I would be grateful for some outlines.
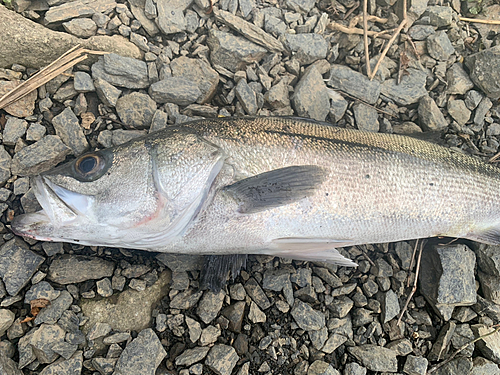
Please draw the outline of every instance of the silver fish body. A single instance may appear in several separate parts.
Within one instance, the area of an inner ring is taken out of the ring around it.
[[[302,259],[325,260],[347,265],[353,264],[331,249],[338,247],[440,236],[469,239],[491,244],[500,244],[500,170],[473,157],[430,143],[404,136],[350,130],[302,119],[271,118],[232,118],[195,121],[166,129],[113,148],[84,155],[72,162],[36,177],[36,196],[43,208],[41,212],[17,216],[11,225],[15,233],[37,239],[131,248],[155,251],[200,254],[267,254]]]

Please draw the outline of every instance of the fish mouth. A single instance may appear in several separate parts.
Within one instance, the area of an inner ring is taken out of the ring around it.
[[[85,217],[92,203],[92,197],[74,192],[64,188],[54,183],[46,176],[37,176],[32,179],[33,190],[36,198],[42,209],[34,213],[23,214],[14,218],[11,224],[11,228],[14,233],[18,235],[39,240],[50,241],[58,240],[54,236],[56,231],[60,232],[60,228],[69,225],[75,225],[75,223]]]

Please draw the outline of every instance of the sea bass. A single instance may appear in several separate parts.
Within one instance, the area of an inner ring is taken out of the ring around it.
[[[399,135],[373,133],[346,129],[304,119],[268,117],[264,118],[232,118],[199,120],[171,127],[115,147],[88,153],[66,164],[33,178],[34,192],[43,210],[13,218],[12,229],[17,234],[35,239],[189,254],[265,254],[307,260],[321,260],[351,266],[355,263],[336,252],[335,248],[370,243],[379,243],[440,236],[469,239],[490,244],[500,244],[500,169],[467,155],[427,142]]]

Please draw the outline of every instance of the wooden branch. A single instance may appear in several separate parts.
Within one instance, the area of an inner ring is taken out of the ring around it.
[[[474,23],[478,23],[496,25],[500,25],[500,20],[496,20],[480,19],[463,17],[459,17],[460,22],[461,21]]]
[[[364,40],[364,45],[366,64],[367,74],[370,78],[371,74],[371,67],[369,54],[368,37],[367,33],[368,29],[368,22],[367,18],[368,18],[367,4],[368,0],[363,0],[363,28],[364,34],[363,32]]]
[[[364,31],[361,29],[355,28],[350,28],[332,21],[328,24],[328,28],[335,31],[339,31],[344,33],[347,34],[352,34],[363,35]],[[368,29],[367,34],[368,36],[386,39],[390,39],[390,36],[382,34],[381,32],[377,32],[369,30]]]

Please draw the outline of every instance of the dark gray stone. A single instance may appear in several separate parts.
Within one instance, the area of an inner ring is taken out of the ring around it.
[[[183,106],[195,103],[202,94],[197,85],[193,82],[181,77],[170,77],[157,82],[151,85],[149,91],[150,96],[158,103],[172,103]]]
[[[407,355],[404,367],[404,372],[409,375],[425,375],[427,371],[428,361],[426,358],[419,356]]]
[[[472,359],[470,358],[460,357],[462,358],[456,358],[446,364],[438,369],[434,373],[437,375],[446,375],[450,374],[457,375],[470,375],[472,368]]]
[[[267,318],[265,313],[260,310],[258,306],[252,301],[250,304],[250,308],[248,314],[248,318],[253,324],[260,323],[266,322]]]
[[[433,344],[432,348],[427,357],[431,361],[439,361],[443,359],[446,355],[449,348],[450,343],[456,328],[456,322],[451,321],[444,325],[439,334],[436,340]]]
[[[18,369],[18,367],[17,363],[12,360],[2,353],[0,353],[0,372],[1,374],[10,375],[23,375],[22,371]]]
[[[435,33],[436,32],[434,26],[430,25],[414,25],[409,29],[408,33],[411,38],[415,41],[420,41],[424,40],[429,36]]]
[[[127,142],[133,139],[146,135],[148,133],[144,130],[128,130],[118,129],[112,131],[112,135],[111,142],[113,146],[116,146]]]
[[[96,34],[98,28],[96,24],[92,19],[88,18],[76,18],[64,23],[63,21],[62,25],[67,32],[77,37],[82,38],[88,38]]]
[[[326,362],[321,360],[315,360],[309,367],[307,373],[307,375],[340,375],[340,374],[337,370],[332,367],[332,364]]]
[[[323,352],[328,354],[332,353],[349,339],[346,336],[334,333],[327,339],[327,340],[321,350]]]
[[[165,34],[169,35],[186,31],[187,25],[184,13],[185,9],[190,5],[192,1],[174,0],[157,0],[156,4],[157,8],[158,17],[156,21],[159,29]]]
[[[314,331],[309,331],[308,333],[312,344],[316,350],[321,350],[323,347],[325,343],[328,338],[328,331],[326,327],[322,327],[321,329]]]
[[[71,333],[75,333],[80,332],[79,329],[79,325],[80,321],[76,314],[72,311],[71,310],[67,310],[62,313],[61,317],[58,322],[58,325],[66,331],[66,332]],[[70,342],[69,340],[66,340],[72,344],[74,344],[74,342]]]
[[[62,328],[55,324],[42,324],[34,333],[30,341],[33,352],[40,363],[51,363],[57,359],[59,355],[51,349],[53,346],[64,341],[65,336],[65,332]]]
[[[431,25],[435,26],[439,28],[445,27],[450,25],[452,21],[452,8],[449,6],[429,6],[425,12],[423,16],[429,16]]]
[[[78,347],[79,346],[75,344],[71,344],[67,342],[63,341],[64,342],[59,342],[52,346],[52,350],[56,353],[60,355],[62,357],[67,360],[71,358],[72,356],[76,351]]]
[[[197,304],[203,293],[202,291],[195,292],[191,289],[184,292],[179,293],[172,299],[170,303],[170,307],[175,309],[184,310],[190,309],[192,307]]]
[[[368,370],[384,372],[397,372],[398,367],[397,362],[396,352],[386,348],[375,345],[368,344],[354,347],[349,347],[348,351],[362,363]]]
[[[454,348],[457,349],[462,348],[464,345],[465,347],[461,352],[464,356],[468,357],[472,357],[475,347],[474,343],[470,344],[466,346],[466,344],[472,342],[475,338],[474,334],[469,325],[470,324],[458,324],[452,337],[451,342]]]
[[[189,271],[200,270],[202,269],[204,257],[200,256],[180,254],[161,253],[156,256],[157,261],[158,260],[167,267],[171,270],[175,272],[184,271]]]
[[[207,40],[207,44],[210,49],[210,60],[213,66],[219,65],[233,72],[244,70],[246,66],[255,62],[259,62],[265,55],[267,50],[241,37],[213,29],[209,31],[209,36]]]
[[[112,276],[115,267],[113,263],[96,257],[77,255],[63,255],[53,260],[49,268],[48,278],[52,281],[61,284],[70,284],[82,282],[87,280],[100,279]],[[74,271],[78,269],[78,273]]]
[[[298,60],[301,65],[308,65],[320,59],[324,59],[326,56],[328,48],[328,44],[324,38],[318,34],[308,33],[306,34],[285,34],[286,48],[294,54],[294,58]]]
[[[94,81],[95,88],[98,96],[101,101],[106,105],[110,107],[114,107],[118,99],[121,94],[121,90],[118,89],[109,83],[104,79],[100,78],[96,78]]]
[[[101,78],[111,84],[114,85],[131,89],[137,89],[149,87],[149,80],[146,63],[143,61],[111,53],[100,57],[98,61],[92,65],[92,76],[94,80]]]
[[[59,136],[53,135],[47,135],[37,142],[22,149],[15,154],[12,160],[11,168],[14,175],[32,175],[41,173],[50,169],[65,159],[65,158],[72,150],[64,144]]]
[[[266,32],[276,37],[278,37],[284,34],[285,34],[287,27],[285,23],[280,19],[271,15],[267,14],[265,14],[264,24],[264,28]]]
[[[103,343],[106,345],[116,344],[122,342],[128,341],[131,337],[129,332],[119,332],[121,333],[116,333],[106,337],[103,339]]]
[[[101,337],[107,336],[110,332],[111,332],[112,328],[109,324],[105,323],[98,322],[92,326],[87,335],[89,340],[95,340]]]
[[[12,311],[5,309],[0,309],[0,336],[3,336],[7,330],[11,327],[15,319],[15,315]]]
[[[289,93],[288,88],[284,83],[284,81],[280,81],[279,83],[275,85],[269,90],[265,93],[264,98],[269,105],[274,109],[278,109],[290,107]]]
[[[347,363],[345,366],[344,375],[366,375],[367,371],[365,367],[363,367],[358,364],[354,362],[350,363]]]
[[[236,96],[245,111],[249,115],[256,115],[258,110],[256,94],[250,87],[244,79],[241,79],[236,86],[235,91]]]
[[[480,244],[476,251],[478,262],[479,268],[484,272],[488,274],[493,276],[500,277],[500,246],[495,246],[483,244]]]
[[[5,149],[3,145],[0,145],[0,185],[2,185],[10,178],[11,174],[11,162],[12,160],[10,155]]]
[[[483,125],[485,121],[485,117],[489,110],[492,108],[493,104],[489,98],[488,97],[484,97],[476,108],[473,121],[474,121],[474,124],[481,126]]]
[[[498,364],[500,363],[500,331],[485,337],[481,340],[480,340],[475,344],[484,357]],[[484,324],[476,324],[471,326],[471,328],[475,335],[475,337],[483,336],[494,331],[494,328],[485,326]]]
[[[246,303],[241,301],[234,303],[222,310],[222,315],[229,320],[228,328],[232,331],[237,333],[241,332],[241,328],[244,316],[245,309]]]
[[[313,309],[309,304],[305,303],[300,300],[295,300],[295,303],[290,313],[299,327],[306,331],[315,331],[320,329],[325,326],[325,318],[324,314],[320,312]]]
[[[447,93],[452,94],[464,95],[468,91],[474,87],[474,85],[460,63],[455,63],[447,70],[446,75],[447,84],[448,84],[446,91]]]
[[[386,323],[395,317],[400,313],[400,307],[397,295],[394,291],[390,289],[385,293],[379,293],[377,297],[381,305],[382,312],[381,316],[381,320],[384,325]]]
[[[52,119],[52,124],[56,131],[56,133],[66,145],[72,149],[74,155],[81,155],[89,146],[78,119],[71,109],[68,107],[58,115]]]
[[[211,291],[208,291],[203,294],[203,296],[198,304],[197,313],[201,320],[206,324],[210,323],[218,314],[222,306],[224,299],[225,295],[223,291],[219,291],[217,294]]]
[[[29,127],[26,133],[26,140],[29,141],[37,141],[43,138],[43,137],[46,133],[46,127],[38,123],[32,123]]]
[[[441,30],[432,35],[427,38],[427,49],[430,56],[437,60],[442,61],[447,61],[450,57],[455,51],[455,50],[445,31]]]
[[[431,97],[426,95],[420,99],[419,103],[418,112],[420,123],[422,127],[425,131],[438,131],[443,129],[447,127],[448,123],[439,108]]]
[[[230,346],[221,344],[217,344],[211,348],[207,356],[205,361],[205,365],[211,369],[218,375],[230,375],[237,362],[239,358],[234,348]]]
[[[75,18],[87,17],[91,16],[95,13],[108,13],[116,7],[116,4],[114,0],[102,0],[97,1],[81,0],[67,3],[56,3],[62,5],[53,6],[45,13],[44,22],[45,25],[64,21]]]
[[[470,375],[500,375],[500,369],[497,364],[494,363],[482,357],[475,357],[473,360],[473,367],[471,372]]]
[[[333,300],[333,302],[328,305],[327,306],[330,311],[335,318],[344,318],[351,310],[355,302],[348,297],[346,296],[339,296],[339,297]]]
[[[482,94],[475,90],[469,90],[465,95],[464,101],[468,109],[472,111],[473,110],[477,107],[483,98]]]
[[[186,350],[175,359],[175,364],[178,366],[189,366],[204,359],[207,355],[207,354],[210,349],[209,347],[194,347],[196,348]]]
[[[380,127],[378,120],[378,113],[376,109],[361,102],[359,102],[354,104],[352,108],[354,115],[357,127],[360,130],[374,132],[378,132]]]
[[[112,375],[117,361],[117,358],[92,358],[92,364],[95,368],[102,375]]]
[[[77,92],[82,93],[95,91],[95,87],[92,80],[91,76],[88,73],[79,71],[74,73],[74,87]]]
[[[117,113],[123,123],[133,128],[140,129],[144,129],[149,128],[151,121],[156,110],[156,102],[150,98],[147,94],[136,92],[120,97],[117,101],[115,106]]]
[[[148,328],[140,332],[136,339],[126,346],[119,358],[116,364],[114,374],[119,375],[133,375],[137,374],[154,375],[157,368],[163,359],[167,354],[164,349],[158,338],[152,329]]]
[[[25,120],[14,117],[8,116],[5,125],[4,129],[2,134],[3,144],[8,145],[15,145],[18,140],[26,133],[28,123]]]
[[[52,301],[58,297],[61,292],[55,289],[46,281],[42,281],[30,287],[30,289],[26,292],[24,299],[24,303],[29,304],[31,300],[43,298],[48,300]]]
[[[329,98],[327,89],[322,77],[316,68],[317,67],[312,66],[304,72],[302,77],[295,87],[295,91],[291,99],[294,108],[298,116],[310,118],[320,121],[324,121],[329,111]]]
[[[497,68],[500,63],[500,46],[495,46],[469,56],[465,60],[466,65],[469,69],[470,73],[470,77],[475,84],[491,99],[498,99],[500,96],[500,88],[497,83],[500,81],[500,72]]]
[[[408,75],[403,75],[400,83],[398,84],[396,79],[389,79],[382,83],[381,91],[380,92],[387,97],[395,101],[398,105],[407,106],[418,102],[423,96],[427,95],[427,91],[425,87],[426,79],[426,74],[424,71],[410,68],[408,70]]]
[[[321,267],[314,267],[313,270],[314,274],[315,274],[332,287],[335,288],[342,286],[343,284],[339,277],[331,273],[328,269]]]
[[[139,22],[146,32],[151,36],[156,35],[159,31],[159,30],[154,20],[158,15],[156,5],[153,1],[149,0],[133,0],[129,1],[130,7],[130,11]]]
[[[463,100],[458,99],[456,100],[451,100],[448,102],[447,109],[450,115],[458,124],[462,126],[466,124],[469,120],[472,112],[468,109]]]
[[[271,306],[271,303],[262,289],[255,279],[251,278],[246,282],[244,286],[247,293],[254,302],[263,310],[265,310]]]
[[[45,259],[39,255],[19,244],[16,239],[12,239],[3,245],[0,249],[0,276],[4,282],[6,291],[12,296],[17,295],[22,288],[26,285]]]
[[[379,97],[381,88],[380,82],[375,80],[371,81],[364,75],[351,69],[346,66],[336,64],[332,64],[332,67],[330,71],[330,78],[328,84],[332,87],[344,91],[353,96],[370,104],[375,104]]]
[[[201,95],[196,102],[202,104],[209,102],[215,93],[219,82],[219,74],[205,61],[201,59],[194,59],[182,56],[171,61],[170,66],[173,77],[181,77],[196,84],[201,92]]]
[[[306,14],[311,11],[315,4],[315,0],[286,0],[286,4],[288,8],[297,11],[297,12],[306,13]]]

